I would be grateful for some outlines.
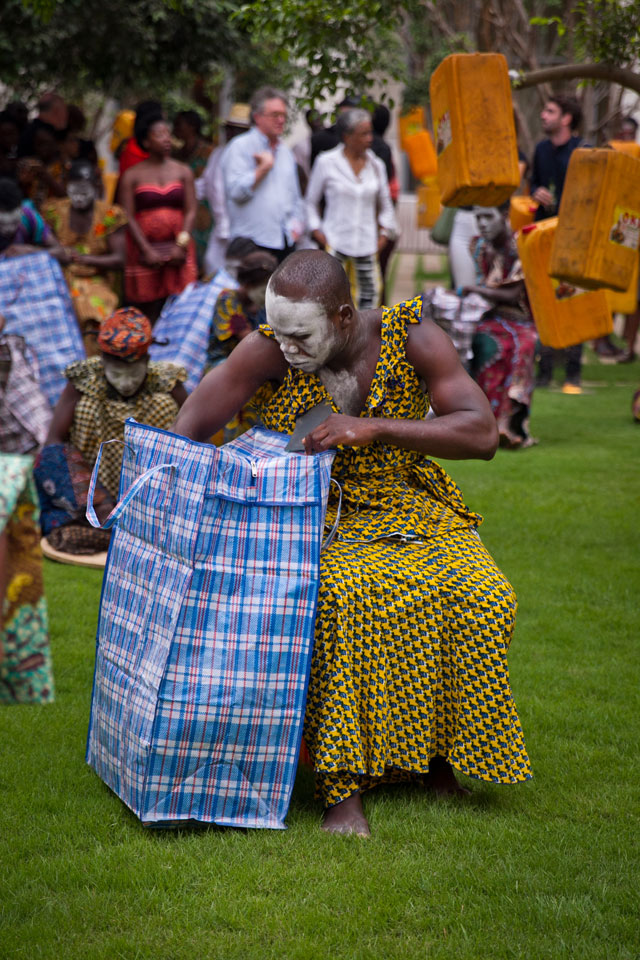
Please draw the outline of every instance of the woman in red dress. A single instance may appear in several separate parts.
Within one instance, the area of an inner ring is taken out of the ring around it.
[[[167,297],[179,293],[197,277],[195,246],[191,235],[194,226],[197,206],[192,173],[188,166],[171,158],[171,141],[169,128],[165,121],[155,116],[149,118],[146,130],[140,130],[139,144],[149,153],[148,158],[130,168],[123,174],[120,186],[120,198],[128,216],[127,257],[125,269],[125,302],[143,310],[153,324],[157,318]]]

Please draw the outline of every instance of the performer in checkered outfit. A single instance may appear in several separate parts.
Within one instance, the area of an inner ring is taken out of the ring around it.
[[[512,635],[516,605],[514,592],[483,546],[476,530],[482,519],[466,507],[457,486],[431,457],[491,459],[499,442],[495,421],[484,394],[465,372],[450,341],[431,321],[421,319],[421,297],[389,309],[356,311],[342,266],[322,251],[302,251],[287,258],[270,279],[266,301],[268,325],[245,338],[224,364],[210,373],[185,404],[173,429],[196,440],[206,440],[268,380],[276,385],[261,414],[265,427],[290,434],[299,416],[323,401],[334,411],[303,440],[307,454],[337,448],[332,475],[342,487],[342,511],[336,538],[322,556],[315,643],[305,718],[305,739],[316,770],[317,788],[325,808],[323,827],[331,832],[370,834],[361,803],[361,792],[383,781],[418,778],[437,793],[465,793],[452,771],[498,784],[528,780],[531,770],[509,683],[507,652]],[[335,518],[336,505],[329,505],[328,523]],[[429,404],[437,416],[426,420]]]

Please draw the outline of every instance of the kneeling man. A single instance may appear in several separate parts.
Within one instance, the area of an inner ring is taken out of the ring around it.
[[[431,457],[492,459],[499,441],[496,423],[485,395],[465,372],[447,335],[422,315],[421,297],[387,309],[355,310],[347,279],[340,263],[322,251],[303,251],[290,255],[272,275],[266,293],[267,324],[245,338],[222,365],[209,373],[183,406],[174,431],[202,442],[223,425],[268,381],[275,387],[261,409],[261,421],[269,429],[292,434],[297,418],[322,401],[334,411],[303,440],[307,454],[337,448],[332,474],[342,487],[342,510],[336,537],[322,555],[315,643],[303,733],[314,763],[318,793],[325,807],[323,826],[329,831],[369,835],[360,794],[380,782],[421,777],[428,788],[445,793],[463,792],[452,770],[491,782],[515,783],[532,775],[509,683],[507,653],[512,634],[516,604],[514,592],[483,546],[476,531],[481,518],[467,508],[455,483]],[[335,517],[336,504],[329,504],[328,522]],[[430,405],[436,416],[426,419]]]

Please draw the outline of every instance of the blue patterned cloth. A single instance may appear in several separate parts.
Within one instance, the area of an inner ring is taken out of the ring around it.
[[[237,289],[238,283],[223,267],[216,274],[209,283],[198,283],[190,285],[180,294],[166,304],[154,328],[154,338],[159,340],[166,339],[170,341],[168,345],[152,344],[149,352],[152,359],[169,361],[184,367],[189,375],[185,385],[188,392],[192,391],[201,379],[207,358],[207,351],[215,305],[221,291],[226,288]]]
[[[8,334],[20,334],[36,354],[40,370],[40,386],[50,404],[54,406],[67,382],[63,371],[72,362],[85,359],[85,351],[65,279],[59,264],[45,252],[0,260],[0,313],[6,320],[4,332]]]
[[[87,753],[88,763],[145,824],[163,825],[190,820],[240,827],[284,828],[298,759],[313,638],[319,580],[319,558],[333,452],[312,457],[283,453],[288,437],[257,427],[220,449],[127,420],[121,486],[127,492],[104,525],[114,524],[101,601],[93,698]]]

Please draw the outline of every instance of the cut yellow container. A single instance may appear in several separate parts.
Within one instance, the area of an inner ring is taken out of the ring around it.
[[[558,216],[559,220],[551,255],[550,274],[556,278],[587,289],[607,287],[620,291],[627,291],[638,255],[640,235],[640,161],[616,150],[604,149],[577,149],[572,153],[566,175]]]
[[[515,232],[521,229],[522,227],[532,223],[534,218],[535,213],[538,207],[538,203],[530,196],[516,195],[518,196],[511,196],[509,218],[511,229]]]
[[[506,59],[500,54],[454,54],[445,58],[431,76],[430,85],[431,109],[434,122],[434,137],[438,162],[438,179],[443,205],[452,206],[470,205],[495,206],[507,201],[520,184],[516,135],[511,90]]]
[[[413,176],[420,181],[436,176],[438,167],[435,150],[431,136],[427,130],[422,130],[407,137],[405,149]]]
[[[636,264],[632,276],[631,283],[626,291],[620,292],[609,289],[605,289],[608,303],[612,313],[619,313],[627,315],[632,314],[638,309],[639,297],[639,274],[640,256],[636,258]]]
[[[424,113],[423,107],[418,106],[413,108],[399,118],[399,133],[400,145],[403,150],[406,150],[406,141],[408,137],[426,129]]]
[[[640,159],[640,144],[636,142],[616,140],[611,140],[608,145],[612,148],[635,158]]]
[[[526,289],[540,340],[544,345],[561,348],[603,336],[613,331],[613,323],[611,310],[604,290],[587,291],[549,277],[549,265],[552,245],[557,232],[558,218],[554,217],[524,227],[518,237],[518,249],[523,269]]]
[[[441,212],[440,194],[436,178],[431,176],[417,189],[417,227],[420,229],[428,229],[434,226]]]

